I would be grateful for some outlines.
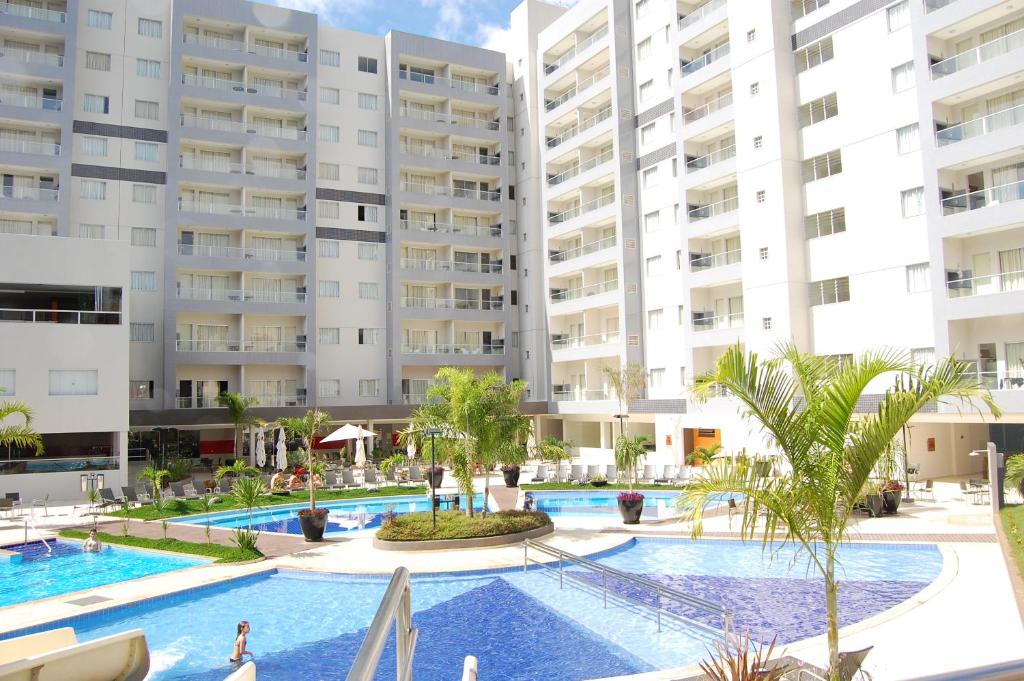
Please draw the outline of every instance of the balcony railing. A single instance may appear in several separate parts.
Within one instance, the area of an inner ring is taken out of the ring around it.
[[[61,152],[61,145],[55,143],[6,138],[0,138],[0,152],[13,153],[33,154],[51,156],[59,156]]]
[[[0,188],[0,196],[7,199],[45,201],[57,202],[59,195],[59,191],[55,189],[30,187],[4,186]]]
[[[307,397],[305,393],[294,395],[268,394],[255,394],[247,396],[257,399],[258,406],[267,407],[280,407],[295,406],[302,407],[306,406]]]
[[[713,217],[734,211],[738,209],[738,197],[732,197],[718,202],[697,207],[688,211],[689,222],[694,222]]]
[[[544,65],[545,74],[551,74],[576,56],[584,51],[608,34],[608,26],[606,24],[558,57],[555,61]]]
[[[991,390],[1024,390],[1024,369],[1018,366],[1009,368],[1001,367],[983,370],[981,366],[991,366],[993,360],[970,359],[960,360],[966,362],[968,366],[965,376],[975,379],[981,386]]]
[[[221,91],[246,93],[246,87],[244,82],[214,77],[202,76],[187,74],[182,74],[182,85],[196,87]]]
[[[217,118],[200,117],[191,115],[180,115],[180,126],[185,127],[235,133],[245,134],[249,131],[245,123],[240,121],[224,120]]]
[[[932,79],[936,79],[953,74],[975,65],[1003,55],[1024,46],[1024,28],[1010,34],[972,48],[932,65],[931,70]]]
[[[608,193],[596,199],[592,200],[573,208],[557,213],[549,213],[548,220],[550,224],[558,224],[572,219],[584,214],[615,203],[615,197],[614,193]]]
[[[985,135],[998,130],[1024,123],[1024,103],[988,115],[942,129],[936,132],[936,141],[938,146],[943,146],[964,140]]]
[[[610,118],[612,114],[612,108],[610,104],[594,115],[578,123],[573,125],[556,137],[547,139],[546,144],[548,148],[554,148],[585,131]]]
[[[190,256],[253,260],[271,262],[304,262],[306,258],[306,251],[298,250],[244,248],[240,247],[215,246],[178,243],[178,251],[179,255]]]
[[[431,344],[403,343],[400,350],[404,354],[447,354],[470,355],[505,355],[504,345],[498,344]]]
[[[62,12],[32,7],[22,4],[7,2],[2,2],[0,5],[0,15],[4,14],[45,21],[56,23],[66,23],[66,14]]]
[[[178,339],[175,343],[176,350],[182,352],[247,352],[268,353],[285,352],[283,353],[302,352],[306,351],[306,343],[295,340],[289,341],[252,340],[245,341],[239,340],[188,340]]]
[[[554,303],[575,300],[617,290],[619,285],[617,280],[607,281],[580,287],[568,289],[557,289],[550,292],[550,300]]]
[[[925,14],[942,8],[958,0],[924,0],[924,4]]]
[[[579,163],[564,171],[554,176],[549,176],[547,182],[550,187],[564,182],[574,177],[609,161],[613,158],[613,150],[609,149],[586,161]]]
[[[736,148],[734,144],[730,146],[714,151],[703,156],[688,160],[686,163],[686,172],[689,173],[697,171],[735,157],[736,153]]]
[[[58,111],[62,111],[62,99],[23,94],[12,92],[0,91],[0,105],[12,106],[22,108]]]
[[[250,44],[247,49],[250,53],[271,58],[285,61],[300,62],[304,63],[308,61],[308,53],[285,49],[255,44]]]
[[[442,233],[447,234],[458,234],[472,236],[499,237],[503,234],[501,224],[491,225],[460,225],[445,223],[409,220],[400,220],[400,228],[405,230]]]
[[[724,7],[726,3],[725,0],[712,0],[702,5],[692,12],[678,20],[678,30],[681,31],[685,28],[696,23],[702,19],[709,16],[716,11]]]
[[[451,299],[443,298],[433,298],[401,297],[401,307],[406,308],[450,310],[503,310],[503,301],[498,299],[482,300]]]
[[[549,252],[549,261],[554,264],[565,262],[599,251],[614,247],[617,242],[617,237],[613,235],[603,239],[585,244],[578,247],[561,251],[554,250]]]
[[[604,333],[552,338],[551,343],[552,350],[562,350],[591,347],[603,345],[619,343],[621,338],[620,334],[616,332]]]
[[[551,100],[545,100],[545,109],[550,112],[576,95],[577,93],[582,92],[610,75],[610,69],[606,66],[587,78],[582,80],[568,88]]]
[[[733,102],[732,93],[731,91],[721,95],[717,98],[699,107],[688,110],[684,109],[683,116],[684,123],[692,123],[705,117],[710,114],[725,108],[731,106]]]
[[[53,54],[38,51],[26,50],[8,47],[4,47],[0,49],[0,58],[9,61],[17,63],[32,64],[58,67],[62,67],[64,58],[63,55]]]
[[[947,281],[947,295],[951,298],[969,297],[1024,290],[1024,270],[971,277]]]
[[[246,43],[241,40],[237,40],[219,37],[185,33],[183,36],[183,43],[193,45],[225,51],[242,52],[246,52]]]
[[[739,263],[741,262],[741,249],[714,254],[701,255],[690,260],[690,272],[697,272]]]
[[[1024,199],[1024,179],[1013,182],[972,192],[953,195],[943,199],[941,203],[943,215],[950,215]]]
[[[445,112],[429,111],[418,109],[403,107],[399,110],[400,116],[420,120],[424,120],[432,122],[442,123],[495,131],[499,129],[499,122],[495,120],[490,121],[483,119],[452,115]]]
[[[554,391],[552,395],[553,401],[577,401],[600,400],[608,400],[613,399],[613,392],[606,389],[591,389],[575,388],[568,391]]]
[[[696,72],[729,55],[730,51],[730,43],[725,43],[707,53],[702,55],[693,61],[686,63],[681,61],[680,66],[682,75],[688,75]]]
[[[485,201],[501,201],[501,190],[475,189],[453,187],[451,195],[455,198],[461,198]]]
[[[285,165],[280,165],[263,162],[250,162],[245,166],[246,174],[258,177],[269,177],[287,179],[304,180],[306,177],[306,170],[302,168],[293,167]]]
[[[234,162],[217,158],[210,159],[206,158],[187,156],[179,156],[179,166],[183,169],[230,174],[242,174],[242,164],[238,162]]]
[[[121,323],[121,312],[105,311],[88,311],[74,310],[40,309],[0,308],[0,322],[45,323],[70,324],[91,324],[116,325]]]
[[[301,101],[305,101],[307,97],[307,91],[303,90],[264,84],[255,83],[248,85],[248,92],[256,95],[281,99],[287,99]]]
[[[187,200],[185,199],[178,199],[178,211],[214,215],[230,215],[241,216],[245,214],[245,209],[242,205],[216,202]]]
[[[267,291],[260,292],[231,289],[193,288],[177,288],[177,298],[184,300],[217,301],[270,303],[304,303],[307,297],[306,293],[295,292]]]
[[[739,328],[743,326],[744,313],[733,313],[726,315],[701,317],[692,319],[692,328],[694,332],[732,328]]]
[[[452,89],[470,92],[474,92],[493,95],[497,95],[500,90],[500,85],[488,85],[456,79],[452,79],[440,76],[403,70],[399,70],[399,76],[401,80],[408,80],[412,82],[446,86]]]
[[[427,397],[425,393],[403,393],[402,398],[403,404],[410,405],[417,405],[427,403]]]
[[[502,262],[480,263],[425,259],[400,258],[400,267],[404,269],[428,271],[462,272],[492,274],[502,272]]]

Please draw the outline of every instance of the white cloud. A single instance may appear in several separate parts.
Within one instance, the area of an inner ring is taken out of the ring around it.
[[[511,51],[513,38],[510,27],[504,27],[493,24],[482,24],[479,29],[476,43],[483,48],[508,54]]]
[[[446,40],[458,40],[466,21],[464,6],[470,5],[468,0],[420,0],[421,7],[437,9],[438,17],[432,32],[432,36]]]
[[[371,0],[346,0],[342,3],[335,0],[270,0],[276,5],[291,9],[314,13],[318,15],[322,22],[338,23],[338,19],[360,13],[371,4]]]

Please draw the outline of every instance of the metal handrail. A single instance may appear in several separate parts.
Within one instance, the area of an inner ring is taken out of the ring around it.
[[[734,144],[727,147],[713,151],[705,155],[688,160],[686,163],[686,173],[694,172],[703,169],[732,158],[736,157],[736,147]]]
[[[569,49],[552,62],[544,65],[545,75],[549,75],[590,47],[602,38],[608,35],[608,25],[605,24],[589,36]]]
[[[345,681],[371,681],[374,677],[382,654],[389,637],[388,632],[390,624],[394,620],[396,635],[396,681],[412,681],[412,664],[419,631],[412,626],[412,612],[410,575],[407,568],[399,567],[395,571],[382,599],[376,614],[366,634]]]
[[[613,155],[613,150],[609,149],[581,163],[577,163],[559,174],[548,177],[547,184],[553,186],[564,182],[598,166],[612,159]]]
[[[681,31],[685,28],[699,21],[704,17],[709,16],[717,10],[725,6],[725,0],[712,0],[702,5],[689,14],[679,19],[677,30]]]
[[[973,47],[934,64],[930,67],[931,79],[938,79],[1002,55],[1024,46],[1024,28],[983,44]]]
[[[730,43],[725,43],[705,54],[693,61],[686,63],[681,63],[681,75],[687,75],[692,74],[729,55],[730,51]]]
[[[557,136],[546,140],[546,144],[549,149],[556,147],[579,134],[610,118],[612,114],[612,106],[609,104],[592,116],[569,127],[568,129]]]
[[[552,251],[549,255],[549,259],[552,264],[564,262],[612,247],[616,245],[617,239],[616,234],[603,239],[583,244],[581,246],[563,251]]]
[[[974,210],[997,204],[1020,200],[1024,199],[1024,179],[975,191],[956,194],[947,197],[941,200],[942,214],[949,215]]]
[[[1006,108],[981,117],[950,126],[936,132],[935,136],[937,145],[942,146],[990,133],[1008,127],[1024,123],[1024,104]]]
[[[529,549],[532,548],[557,559],[560,584],[560,589],[566,575],[590,587],[594,584],[576,576],[573,572],[564,571],[563,563],[568,562],[600,574],[602,578],[602,590],[605,608],[607,605],[609,576],[625,581],[655,594],[655,606],[624,593],[616,592],[615,596],[655,610],[657,619],[658,632],[661,631],[662,604],[664,600],[673,601],[721,617],[723,621],[724,632],[727,636],[733,620],[733,612],[721,604],[668,587],[651,580],[604,565],[534,540],[527,539],[523,541],[524,558],[523,569],[526,573],[531,562],[541,567],[554,569],[551,565],[529,558]],[[664,609],[665,614],[679,619],[691,625],[717,635],[717,631],[707,625]]]
[[[738,197],[731,197],[715,203],[702,205],[688,211],[689,222],[694,222],[737,210],[738,208]]]
[[[0,14],[6,14],[56,23],[66,23],[66,13],[57,11],[32,7],[11,2],[4,2],[0,4]]]
[[[615,202],[615,195],[613,191],[603,195],[597,198],[572,208],[556,213],[549,213],[548,220],[549,224],[556,224],[564,222],[579,216],[585,213],[593,211],[609,205]]]
[[[0,308],[0,322],[49,323],[82,324],[104,324],[117,325],[121,323],[121,311],[46,309]]]
[[[599,70],[588,78],[582,80],[568,88],[552,99],[545,101],[545,109],[549,112],[554,110],[567,101],[575,96],[608,77],[611,73],[610,68],[606,67]]]
[[[714,112],[724,108],[732,104],[732,92],[729,91],[712,100],[701,106],[688,110],[684,106],[683,115],[683,119],[684,123],[692,123]]]

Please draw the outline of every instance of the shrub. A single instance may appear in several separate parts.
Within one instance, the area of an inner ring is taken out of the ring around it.
[[[551,522],[547,514],[542,512],[514,511],[503,511],[481,516],[471,517],[456,511],[437,512],[437,529],[432,528],[432,513],[418,513],[395,516],[389,519],[377,533],[378,539],[390,541],[413,541],[459,539],[495,536],[518,533],[542,527]]]
[[[242,528],[239,528],[234,531],[234,536],[231,540],[239,550],[244,553],[259,553],[257,546],[257,542],[260,534],[259,532]]]
[[[645,498],[644,495],[638,492],[630,492],[620,492],[617,496],[618,501],[620,501],[628,503],[641,501]]]
[[[175,458],[167,461],[166,467],[169,477],[169,482],[177,482],[190,477],[192,469],[192,461],[188,458]]]

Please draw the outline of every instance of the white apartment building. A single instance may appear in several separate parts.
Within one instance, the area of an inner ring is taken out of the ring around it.
[[[789,339],[808,352],[843,356],[884,345],[908,349],[922,361],[950,353],[970,360],[1006,414],[998,425],[975,414],[940,411],[919,415],[911,430],[912,455],[927,476],[974,473],[981,465],[967,453],[994,439],[1006,452],[1024,449],[1024,154],[1015,142],[1024,122],[1024,10],[1007,0],[776,0],[766,1],[583,0],[569,9],[527,0],[512,12],[509,54],[396,32],[374,36],[322,25],[313,14],[229,0],[16,0],[0,4],[0,381],[6,396],[32,403],[48,452],[40,461],[10,451],[0,490],[76,497],[84,474],[104,474],[107,486],[130,483],[129,460],[175,452],[204,458],[230,455],[232,434],[215,397],[226,389],[255,397],[265,419],[322,407],[337,420],[367,423],[388,443],[442,365],[456,365],[526,379],[539,433],[571,439],[581,460],[608,463],[621,414],[654,443],[651,463],[679,464],[696,445],[720,442],[728,452],[763,447],[726,397],[695,404],[687,388],[732,343],[763,353]],[[649,372],[647,395],[621,409],[604,371],[638,362]]]

